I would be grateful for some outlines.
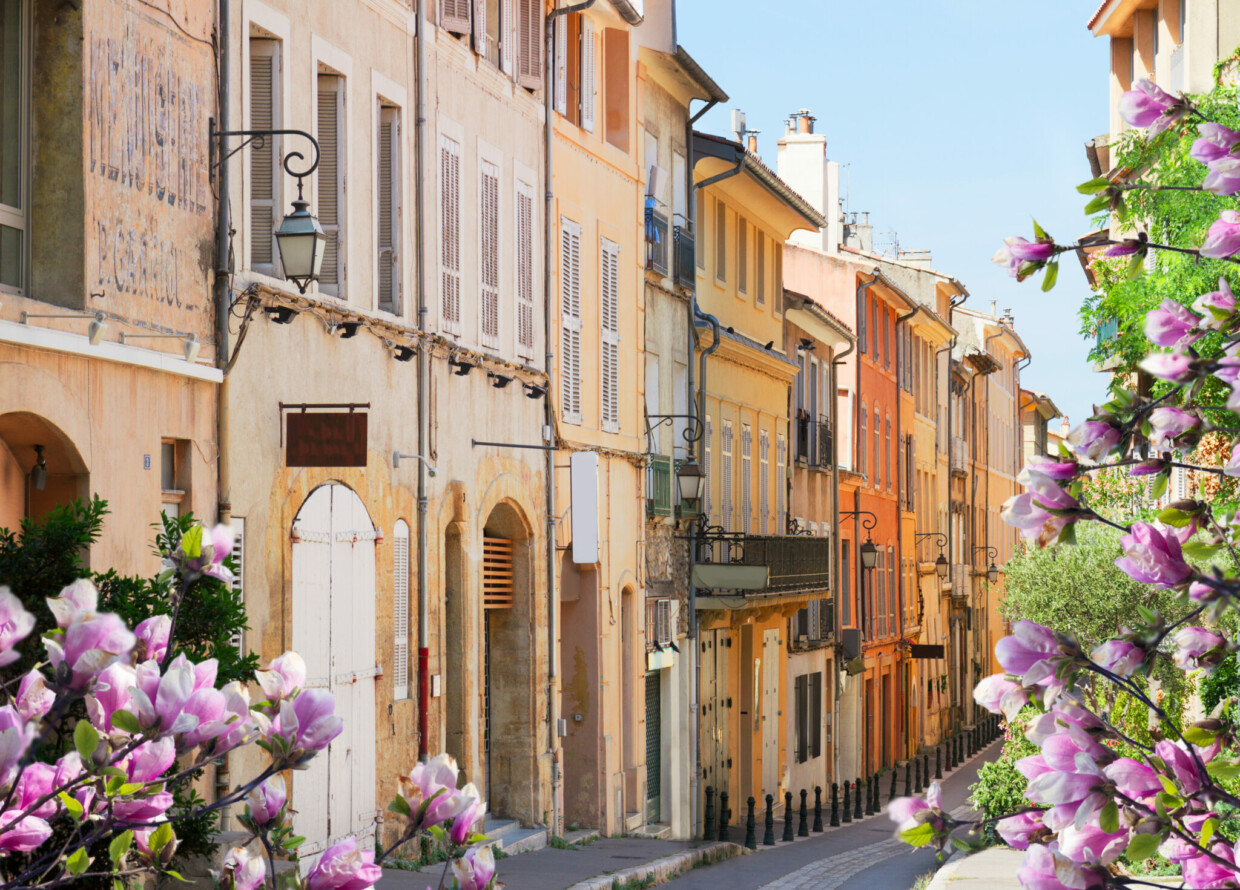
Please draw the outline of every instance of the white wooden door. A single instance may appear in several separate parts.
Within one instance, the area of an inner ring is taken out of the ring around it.
[[[375,531],[364,505],[353,491],[339,484],[318,487],[304,503],[294,523],[293,566],[293,647],[307,662],[307,687],[328,689],[335,697],[335,712],[344,720],[344,732],[304,771],[294,777],[294,798],[300,831],[308,838],[301,851],[306,865],[313,863],[309,857],[349,834],[356,834],[367,843],[373,843],[375,811],[375,684],[378,673],[375,657]]]
[[[779,733],[780,653],[779,631],[775,628],[763,632],[762,688],[762,774],[763,794],[779,795],[779,764],[778,737]]]

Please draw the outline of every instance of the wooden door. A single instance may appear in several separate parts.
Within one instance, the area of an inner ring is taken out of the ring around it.
[[[762,772],[763,794],[779,795],[779,731],[780,711],[779,707],[780,685],[780,642],[778,629],[768,629],[763,634],[762,685]]]

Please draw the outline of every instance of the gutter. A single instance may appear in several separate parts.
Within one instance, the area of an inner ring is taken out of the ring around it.
[[[904,473],[898,466],[896,471],[897,515],[897,570],[903,574],[903,559],[902,513],[906,504],[906,491],[910,481],[907,477],[909,452],[907,446],[905,450]],[[921,313],[924,306],[919,304],[906,314],[897,316],[893,327],[896,343],[896,354],[897,394],[895,415],[897,436],[903,436],[902,416],[902,396],[903,388],[901,384],[901,352],[899,348],[899,331],[902,325]],[[897,622],[902,638],[906,612],[905,603],[900,593],[901,585],[896,584],[898,602]],[[905,720],[905,732],[906,758],[909,752],[907,747],[912,740],[909,736],[907,694],[906,684],[902,684],[906,697],[902,710]],[[897,461],[900,450],[897,446]]]
[[[838,446],[833,461],[831,478],[833,539],[832,544],[832,573],[838,591],[840,573],[840,522],[839,493],[840,467]],[[851,337],[846,350],[833,356],[831,362],[832,372],[830,376],[832,386],[835,391],[831,394],[830,411],[832,430],[838,431],[838,398],[837,369],[849,355],[857,350],[857,342],[855,337]],[[831,777],[833,781],[839,774],[839,743],[832,745],[833,757]],[[837,677],[834,683],[834,702],[833,715],[838,715],[840,711],[840,684]],[[835,608],[835,631],[837,641],[842,640],[841,608]],[[838,659],[842,661],[842,643],[837,643],[833,650]],[[833,716],[833,725],[838,723],[837,716]]]
[[[216,334],[216,364],[224,374],[229,363],[230,272],[228,266],[231,222],[230,217],[230,179],[228,162],[219,164],[219,179],[216,221],[216,252],[213,284]],[[231,474],[229,441],[230,433],[227,378],[226,373],[217,390],[217,504],[218,522],[231,527]],[[222,131],[228,131],[231,91],[231,49],[230,0],[218,0],[219,111]],[[229,136],[220,135],[219,157],[226,158],[228,153]]]
[[[427,277],[425,257],[425,230],[426,112],[427,80],[425,34],[428,24],[424,0],[416,0],[415,68],[416,78],[414,209],[416,238],[415,250],[416,276],[417,329],[423,341],[418,350],[417,391],[418,426],[417,435],[417,454],[429,455],[430,427],[429,409],[430,361],[425,339],[429,317]],[[417,461],[417,580],[418,602],[418,761],[425,763],[429,756],[429,679],[428,502],[426,461]]]

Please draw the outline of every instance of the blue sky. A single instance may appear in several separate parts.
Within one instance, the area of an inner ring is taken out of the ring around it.
[[[902,249],[932,249],[935,267],[960,279],[972,294],[968,305],[983,310],[1012,308],[1018,332],[1035,357],[1021,378],[1024,386],[1048,393],[1076,425],[1104,398],[1105,378],[1091,369],[1075,312],[1088,291],[1078,263],[1064,262],[1056,289],[1045,295],[1036,280],[1018,284],[989,260],[1007,234],[1031,236],[1033,218],[1060,241],[1071,240],[1089,229],[1075,185],[1091,177],[1083,145],[1108,127],[1108,51],[1106,38],[1094,38],[1085,26],[1097,3],[1066,0],[1032,3],[1007,0],[873,0],[867,3],[815,0],[755,3],[736,0],[677,0],[679,41],[730,96],[729,105],[712,110],[697,126],[726,136],[730,131],[730,108],[744,110],[749,128],[761,130],[758,149],[773,167],[784,119],[800,107],[810,108],[827,140],[829,157],[844,164],[840,186],[848,185],[850,210],[869,211],[877,246],[890,245],[895,232]]]

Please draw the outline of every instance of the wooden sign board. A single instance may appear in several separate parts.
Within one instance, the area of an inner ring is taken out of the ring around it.
[[[286,444],[286,467],[364,467],[367,462],[367,414],[350,412],[310,413],[287,413]]]
[[[931,645],[927,645],[911,644],[911,657],[915,659],[939,659],[945,657],[945,652],[943,644]]]

